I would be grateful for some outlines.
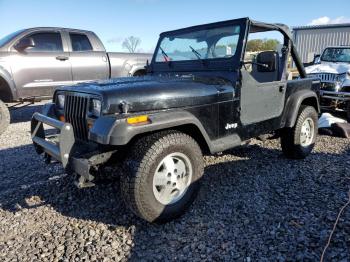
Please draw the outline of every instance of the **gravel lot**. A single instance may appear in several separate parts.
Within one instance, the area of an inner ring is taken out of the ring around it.
[[[119,197],[118,179],[100,182],[96,187],[82,190],[75,188],[72,178],[66,175],[59,165],[46,166],[32,148],[29,131],[31,114],[36,110],[41,110],[38,105],[12,113],[13,122],[5,134],[0,137],[0,261],[83,261],[156,260],[273,261],[312,261],[319,260],[340,208],[347,202],[350,185],[350,140],[323,136],[319,137],[316,149],[310,157],[302,161],[293,161],[283,158],[278,141],[253,141],[249,146],[232,150],[221,155],[205,157],[206,169],[201,192],[191,209],[182,218],[164,225],[152,225],[142,221],[128,211]],[[326,261],[350,261],[350,205],[342,215],[326,254]]]

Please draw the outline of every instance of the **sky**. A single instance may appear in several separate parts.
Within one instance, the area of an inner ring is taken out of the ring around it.
[[[266,22],[278,22],[293,26],[350,22],[350,0],[295,0],[291,1],[265,0],[234,1],[230,0],[109,0],[0,0],[0,38],[12,32],[25,28],[40,26],[52,26],[82,29],[94,31],[101,39],[108,51],[127,51],[122,48],[122,40],[129,36],[135,36],[141,39],[140,51],[153,52],[159,35],[161,32],[194,25],[250,16],[253,20],[260,20]]]

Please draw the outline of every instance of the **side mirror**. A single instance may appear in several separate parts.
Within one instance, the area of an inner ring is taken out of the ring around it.
[[[316,54],[314,57],[313,64],[318,64],[322,61],[320,61],[321,57],[320,54]]]
[[[33,38],[31,37],[27,37],[22,39],[14,46],[16,50],[20,51],[24,51],[26,49],[31,47],[35,47],[35,43]]]
[[[260,72],[274,72],[277,70],[278,62],[278,53],[277,53],[274,51],[266,51],[258,54],[256,59],[257,63],[257,71]]]

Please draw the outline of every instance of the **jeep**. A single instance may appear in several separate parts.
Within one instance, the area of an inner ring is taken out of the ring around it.
[[[203,154],[215,154],[241,145],[249,139],[271,133],[280,138],[283,153],[289,158],[302,159],[309,155],[314,146],[318,130],[319,98],[320,80],[308,78],[291,39],[291,34],[287,26],[280,24],[269,24],[244,18],[190,27],[161,34],[152,60],[147,67],[147,75],[139,78],[120,78],[59,88],[55,92],[52,103],[45,105],[42,113],[34,113],[31,124],[32,141],[38,154],[43,154],[48,163],[53,159],[61,162],[67,173],[77,175],[77,186],[82,187],[93,186],[98,176],[107,174],[106,168],[120,173],[121,193],[128,207],[138,216],[150,222],[164,222],[178,217],[189,207],[197,195],[204,170]],[[261,51],[250,60],[246,60],[247,39],[252,33],[278,31],[284,38],[280,51]],[[287,63],[290,55],[294,61],[302,78],[288,81]],[[47,135],[43,124],[57,129],[57,135]]]
[[[305,68],[308,77],[319,78],[321,82],[320,91],[320,100],[321,110],[327,112],[327,111],[334,112],[341,112],[346,113],[348,122],[350,122],[350,46],[332,46],[326,48],[316,62]]]

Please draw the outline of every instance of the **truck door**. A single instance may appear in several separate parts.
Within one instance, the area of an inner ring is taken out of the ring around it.
[[[247,125],[275,118],[281,115],[284,107],[286,87],[286,80],[281,80],[280,67],[280,58],[278,53],[274,51],[263,51],[265,52],[260,52],[252,62],[243,66],[241,70],[242,83],[241,90],[241,121],[243,125]]]
[[[106,52],[100,50],[96,50],[92,42],[87,35],[82,33],[70,32],[69,35],[71,47],[70,59],[72,67],[73,82],[78,83],[84,81],[96,80],[101,79],[109,79],[109,64]]]
[[[72,84],[71,66],[69,62],[69,53],[64,51],[61,33],[58,31],[41,32],[43,31],[29,34],[20,40],[21,41],[30,39],[34,45],[23,50],[19,51],[13,48],[14,54],[11,61],[11,66],[15,83],[18,89],[19,96],[22,98],[52,96],[54,88],[58,86]]]

